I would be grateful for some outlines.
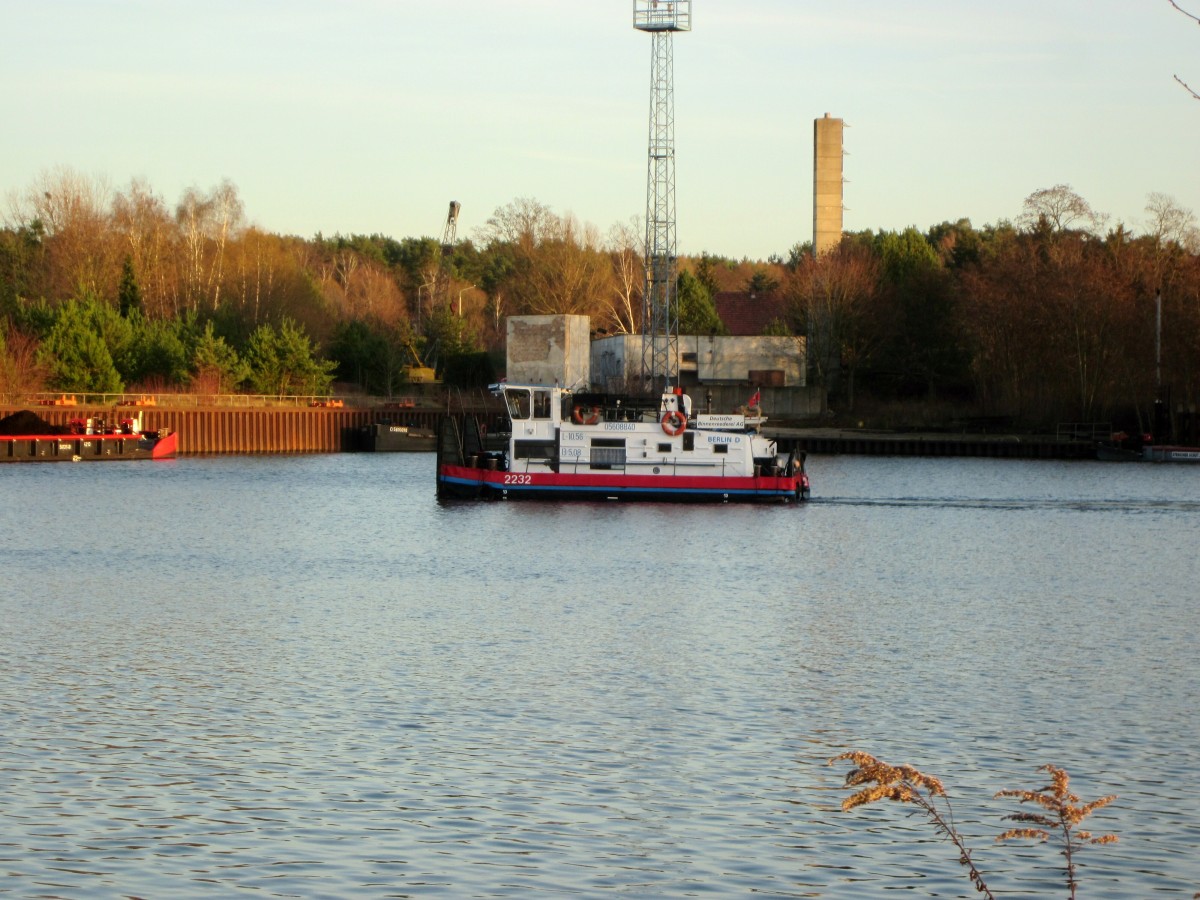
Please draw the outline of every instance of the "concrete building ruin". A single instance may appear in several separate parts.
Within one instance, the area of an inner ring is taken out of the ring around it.
[[[684,387],[729,384],[780,387],[803,387],[806,383],[805,339],[791,336],[753,336],[681,335],[679,339],[680,357],[678,383]],[[619,393],[640,380],[641,335],[611,335],[592,342],[591,381],[595,389]]]
[[[728,410],[745,403],[753,390],[760,390],[764,407],[778,418],[810,418],[820,413],[823,390],[806,385],[806,343],[803,337],[752,335],[684,335],[679,337],[680,360],[677,383],[693,394],[700,408]],[[592,339],[586,315],[509,316],[506,379],[511,383],[565,386],[579,392],[586,389],[615,393],[642,394],[642,334],[618,334]]]
[[[512,316],[507,319],[506,370],[507,380],[514,383],[546,385],[558,385],[573,389],[587,388],[590,375],[590,320],[588,316],[570,315],[543,315],[539,316]]]
[[[509,316],[507,328],[506,379],[512,383],[559,385],[577,390],[588,388],[614,392],[641,391],[642,334],[611,335],[591,340],[587,315]],[[804,337],[751,335],[684,335],[679,338],[680,355],[678,384],[728,384],[802,388],[806,383],[806,350]]]

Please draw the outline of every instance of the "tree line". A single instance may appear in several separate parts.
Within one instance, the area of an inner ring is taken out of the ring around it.
[[[435,238],[356,235],[300,237],[268,233],[248,223],[237,189],[228,180],[205,191],[189,188],[172,207],[140,180],[114,192],[97,180],[60,168],[11,198],[0,236],[0,392],[180,390],[308,395],[328,393],[336,383],[385,397],[402,390],[415,365],[433,368],[449,383],[474,384],[495,377],[509,314],[588,314],[597,333],[636,333],[640,328],[643,275],[638,221],[617,224],[606,232],[524,197],[494,211],[472,237],[445,247]],[[806,340],[811,381],[828,389],[831,406],[851,410],[869,401],[932,399],[1021,418],[1086,420],[1145,403],[1154,394],[1154,298],[1161,289],[1163,317],[1162,372],[1179,399],[1194,404],[1200,367],[1200,252],[1194,215],[1160,194],[1148,198],[1149,225],[1139,233],[1109,223],[1066,185],[1030,194],[1019,220],[976,228],[966,219],[917,230],[849,233],[835,250],[816,258],[804,243],[762,262],[707,254],[680,260],[678,292],[682,333],[725,333],[712,298],[720,291],[749,290],[779,311],[770,331]]]
[[[394,238],[378,234],[299,237],[268,233],[248,223],[236,188],[226,181],[206,191],[189,188],[172,208],[141,180],[117,191],[68,169],[48,173],[10,203],[0,240],[0,386],[88,391],[208,389],[323,393],[337,380],[381,396],[402,390],[412,366],[429,367],[450,381],[477,381],[493,374],[497,350],[502,350],[508,314],[574,313],[589,315],[597,329],[617,334],[638,329],[642,278],[635,222],[612,228],[607,235],[530,199],[519,198],[494,212],[477,236],[444,248],[434,237]]]
[[[1153,403],[1169,390],[1175,411],[1193,412],[1200,392],[1200,241],[1194,214],[1160,193],[1149,195],[1146,228],[1138,235],[1119,223],[1113,226],[1067,185],[1059,185],[1030,194],[1017,221],[975,229],[968,219],[942,223],[929,229],[847,234],[836,249],[818,258],[801,251],[790,259],[781,289],[787,300],[782,329],[808,336],[810,371],[816,383],[828,386],[833,400],[853,409],[857,396],[946,400],[1034,425],[1124,418],[1128,426],[1150,431]]]

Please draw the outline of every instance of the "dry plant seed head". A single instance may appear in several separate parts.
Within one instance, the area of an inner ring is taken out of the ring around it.
[[[1004,817],[1010,821],[1015,821],[1050,829],[1056,828],[1059,824],[1058,820],[1052,817],[1034,813],[1016,813]]]
[[[1052,777],[1052,787],[1053,791],[1056,796],[1069,799],[1076,802],[1079,798],[1069,793],[1069,777],[1065,770],[1047,764],[1041,767],[1041,770],[1049,772]]]
[[[849,760],[857,766],[862,766],[879,762],[871,754],[861,751],[847,751],[830,759],[827,764],[831,765],[836,762],[844,760]]]
[[[902,791],[903,788],[890,785],[883,784],[870,787],[856,793],[844,800],[841,805],[842,810],[847,812],[857,807],[875,802],[884,799],[889,799],[901,802],[906,802],[897,792]]]
[[[1082,807],[1079,811],[1079,818],[1081,820],[1089,815],[1094,811],[1109,805],[1117,799],[1117,795],[1107,795],[1091,802]]]
[[[941,781],[933,776],[926,775],[911,765],[892,766],[863,751],[850,751],[829,759],[829,764],[849,759],[855,766],[845,777],[846,786],[868,785],[844,800],[841,805],[843,812],[881,800],[913,804],[925,814],[937,834],[949,840],[959,851],[959,861],[965,868],[976,890],[990,900],[995,900],[982,875],[973,863],[970,850],[955,827],[948,797]]]
[[[1009,820],[1039,827],[1012,829],[998,836],[995,840],[1022,839],[1048,840],[1050,831],[1061,829],[1069,841],[1071,830],[1095,811],[1109,805],[1117,799],[1116,795],[1108,795],[1084,804],[1069,788],[1069,777],[1066,771],[1050,764],[1038,768],[1051,774],[1051,784],[1036,790],[1004,790],[996,793],[995,798],[1015,798],[1021,803],[1032,803],[1041,807],[1046,813],[1023,812],[1005,816]],[[1090,832],[1080,831],[1073,838],[1087,844],[1104,844],[1118,842],[1115,834],[1093,836]]]
[[[937,778],[925,775],[914,767],[907,765],[891,766],[866,753],[859,751],[851,751],[830,759],[829,764],[842,760],[851,760],[857,767],[848,771],[844,782],[847,787],[863,785],[871,785],[845,799],[841,804],[844,812],[882,799],[905,803],[920,802],[922,789],[932,796],[945,795],[944,787]]]
[[[1011,829],[1003,833],[996,838],[997,841],[1002,841],[1010,839],[1028,839],[1045,841],[1049,839],[1049,833],[1042,829],[1024,828],[1026,829]]]
[[[862,788],[841,802],[843,812],[882,800],[914,804],[925,814],[937,834],[951,841],[959,852],[959,861],[965,868],[976,890],[991,900],[996,900],[973,861],[971,852],[955,825],[950,803],[941,781],[909,765],[892,766],[865,752],[850,751],[829,759],[829,764],[849,759],[855,766],[845,776],[845,786]],[[1064,769],[1046,764],[1038,770],[1049,773],[1050,783],[1036,790],[1003,790],[996,793],[995,798],[1011,798],[1037,808],[1005,816],[1008,820],[1020,823],[1022,827],[1009,829],[997,837],[997,841],[1015,840],[1060,841],[1065,859],[1066,882],[1070,899],[1074,900],[1077,888],[1075,854],[1082,845],[1115,843],[1116,834],[1095,835],[1075,827],[1093,812],[1110,804],[1116,799],[1115,795],[1105,796],[1087,803],[1071,792],[1069,777]]]
[[[884,792],[869,790],[863,791],[843,803],[843,808],[851,808],[880,799],[891,799],[900,802],[912,802],[916,793],[923,790],[934,796],[945,796],[945,790],[939,779],[924,774],[910,765],[891,766],[863,751],[849,751],[829,760],[829,765],[842,760],[849,760],[857,766],[845,775],[845,786],[852,786],[873,783],[879,786],[901,786],[903,790]],[[853,800],[851,807],[845,806]]]
[[[913,782],[921,786],[932,795],[937,796],[944,796],[946,792],[940,780],[933,776],[926,775],[913,769]]]

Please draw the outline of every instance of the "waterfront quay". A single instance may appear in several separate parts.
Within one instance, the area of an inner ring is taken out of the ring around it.
[[[881,456],[950,457],[972,457],[1057,460],[1096,459],[1095,441],[1076,432],[1052,435],[985,434],[928,432],[918,433],[848,429],[764,428],[764,432],[770,433],[784,452],[796,451],[811,454],[837,454]]]
[[[243,406],[172,403],[169,397],[161,394],[153,405],[135,407],[83,402],[74,406],[0,404],[0,418],[21,409],[31,409],[52,425],[65,425],[73,419],[97,419],[114,425],[123,417],[141,413],[145,430],[170,429],[178,434],[179,455],[322,453],[346,452],[361,449],[358,436],[362,429],[377,424],[402,425],[421,430],[434,430],[442,411],[429,404],[388,403],[369,405],[267,405]],[[783,452],[797,451],[814,455],[835,454],[876,456],[979,457],[1025,459],[1095,459],[1095,439],[1075,431],[1050,435],[882,431],[863,429],[772,427],[768,422],[762,432],[775,439]],[[474,412],[485,421],[490,434],[507,430],[503,410],[494,404],[481,404]]]

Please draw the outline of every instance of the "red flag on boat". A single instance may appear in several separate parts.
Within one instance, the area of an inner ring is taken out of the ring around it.
[[[756,408],[759,406],[761,398],[761,389],[756,389],[756,392],[752,395],[747,404],[748,407]]]

